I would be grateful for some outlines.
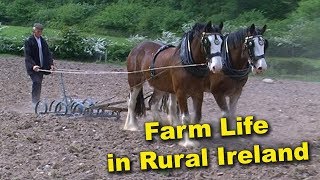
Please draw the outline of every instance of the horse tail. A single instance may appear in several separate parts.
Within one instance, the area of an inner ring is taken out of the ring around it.
[[[135,112],[138,117],[145,116],[146,116],[146,109],[144,99],[143,93],[143,89],[142,87],[136,99],[136,101]]]

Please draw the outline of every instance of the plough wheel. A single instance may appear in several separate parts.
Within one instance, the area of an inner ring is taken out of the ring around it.
[[[57,114],[66,115],[68,112],[68,106],[63,102],[59,102],[55,107],[55,111],[53,111]]]
[[[38,101],[35,106],[35,113],[38,114],[43,114],[47,113],[48,109],[48,107],[47,103],[46,103],[42,101]]]
[[[80,115],[84,113],[84,109],[85,109],[83,104],[78,102],[74,104],[71,109],[71,113],[74,114]]]

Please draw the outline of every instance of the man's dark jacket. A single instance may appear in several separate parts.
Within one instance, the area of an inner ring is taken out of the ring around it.
[[[39,52],[38,44],[37,43],[36,39],[33,34],[26,40],[24,46],[25,62],[28,75],[35,73],[35,71],[33,71],[33,66],[36,65],[40,66],[41,69],[50,70],[53,63],[52,56],[50,51],[48,45],[45,40],[41,37],[41,42],[43,57],[43,66],[40,65]],[[45,72],[44,74],[51,74],[49,73]]]

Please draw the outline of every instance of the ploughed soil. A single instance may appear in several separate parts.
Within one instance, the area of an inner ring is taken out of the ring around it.
[[[264,119],[269,123],[270,129],[267,135],[255,135],[243,138],[238,137],[226,138],[219,135],[219,120],[221,112],[211,94],[205,94],[203,106],[203,123],[210,123],[213,131],[213,137],[199,140],[201,147],[197,148],[185,148],[178,145],[178,141],[163,141],[156,135],[154,140],[150,142],[145,140],[144,122],[151,120],[149,111],[147,117],[139,119],[139,124],[141,131],[134,132],[122,130],[126,117],[126,112],[121,112],[121,118],[117,120],[113,118],[70,116],[58,116],[53,114],[37,115],[33,111],[31,103],[31,80],[26,73],[23,57],[0,57],[0,179],[164,179],[320,179],[320,83],[277,79],[272,83],[264,83],[261,77],[250,76],[238,104],[237,115],[241,116],[254,115],[256,119]],[[109,102],[127,99],[128,95],[127,75],[123,74],[93,75],[63,74],[67,95],[75,99],[82,99],[90,98],[96,101],[102,101],[113,97]],[[224,147],[228,151],[246,149],[252,151],[254,145],[260,145],[261,150],[268,148],[274,149],[288,147],[295,148],[305,141],[309,143],[309,161],[303,161],[267,163],[241,165],[235,157],[235,164],[231,166],[219,166],[217,160],[217,147]],[[141,171],[140,166],[139,153],[145,151],[154,151],[159,155],[200,153],[200,148],[208,148],[208,154],[209,166],[200,168],[186,168],[184,162],[180,162],[183,168],[177,169]],[[113,65],[90,63],[80,63],[64,61],[56,61],[57,68],[102,71],[126,71],[124,67]],[[48,101],[61,99],[61,95],[59,74],[45,76],[42,88],[42,99]],[[131,172],[112,173],[108,173],[106,155],[112,153],[117,157],[128,157],[131,161]],[[127,107],[124,102],[120,107]],[[149,87],[145,86],[147,92]],[[167,117],[163,114],[163,119]]]

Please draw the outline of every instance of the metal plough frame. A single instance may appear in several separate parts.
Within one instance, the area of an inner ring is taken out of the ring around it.
[[[103,117],[119,119],[120,117],[120,113],[127,110],[127,108],[116,107],[116,105],[126,103],[126,100],[106,103],[105,102],[110,100],[115,97],[110,98],[107,100],[100,102],[95,102],[89,98],[84,100],[74,100],[69,96],[67,96],[64,84],[63,77],[62,73],[60,73],[60,82],[61,90],[63,95],[63,99],[58,101],[54,100],[50,102],[46,101],[40,101],[36,104],[35,109],[35,114],[44,114],[53,113],[57,115],[62,115],[73,116],[77,115],[97,117]]]

